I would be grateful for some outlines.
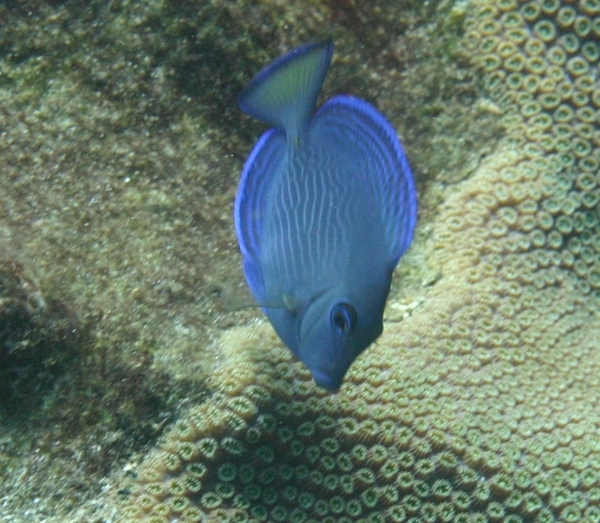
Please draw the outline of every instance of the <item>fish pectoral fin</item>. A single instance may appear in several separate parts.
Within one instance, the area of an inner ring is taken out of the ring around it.
[[[298,300],[296,296],[292,294],[283,294],[282,297],[284,307],[288,312],[293,313],[297,312],[300,309]]]
[[[281,297],[270,298],[266,298],[264,301],[260,301],[258,304],[261,308],[266,309],[283,309],[292,314],[297,313],[300,309],[300,303],[296,296],[292,294],[282,294]]]

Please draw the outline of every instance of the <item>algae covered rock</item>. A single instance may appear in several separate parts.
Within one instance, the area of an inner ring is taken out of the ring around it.
[[[19,262],[8,258],[2,258],[0,265],[0,406],[12,411],[21,408],[35,400],[39,401],[61,374],[65,372],[75,356],[84,337],[81,327],[72,315],[60,303],[46,300],[36,282]]]

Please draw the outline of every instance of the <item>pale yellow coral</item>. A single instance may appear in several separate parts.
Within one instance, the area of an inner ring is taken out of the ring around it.
[[[484,160],[475,174],[447,197],[435,225],[430,253],[442,269],[442,275],[419,308],[401,323],[388,324],[378,344],[370,348],[354,365],[340,394],[330,396],[313,386],[306,368],[294,361],[265,324],[226,332],[220,343],[222,358],[212,377],[213,396],[182,419],[141,467],[131,514],[147,521],[227,521],[348,522],[352,521],[413,522],[600,522],[600,350],[600,216],[598,210],[600,175],[599,87],[597,81],[600,4],[597,0],[565,1],[472,0],[466,22],[465,50],[484,71],[488,95],[503,112],[508,133],[493,155]]]

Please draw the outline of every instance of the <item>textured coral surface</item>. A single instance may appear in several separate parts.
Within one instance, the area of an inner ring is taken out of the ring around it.
[[[99,523],[112,521],[311,522],[600,522],[600,353],[599,82],[600,1],[596,0],[501,0],[441,1],[404,0],[299,2],[225,0],[199,1],[28,1],[0,4],[0,254],[20,260],[35,276],[43,292],[59,297],[89,325],[91,341],[41,407],[20,420],[2,420],[0,435],[0,521]],[[416,174],[422,203],[416,241],[396,272],[383,336],[355,363],[340,394],[328,395],[316,388],[303,366],[294,360],[256,310],[227,312],[218,306],[217,294],[242,282],[231,221],[231,204],[242,160],[262,128],[240,117],[233,96],[261,65],[299,42],[331,36],[337,47],[324,95],[346,91],[373,101],[399,130]]]
[[[127,514],[150,522],[207,521],[372,522],[600,522],[600,350],[600,217],[598,213],[600,174],[600,86],[597,81],[600,31],[600,3],[596,0],[470,1],[463,49],[482,70],[488,102],[500,113],[507,133],[494,152],[445,200],[431,238],[428,254],[438,262],[441,275],[421,305],[404,321],[387,325],[383,337],[357,361],[339,395],[325,395],[314,387],[306,370],[281,349],[267,326],[232,329],[220,339],[221,362],[210,378],[211,398],[182,417],[138,470],[137,487]]]

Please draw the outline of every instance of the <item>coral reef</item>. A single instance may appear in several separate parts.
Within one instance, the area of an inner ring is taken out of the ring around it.
[[[212,397],[182,417],[140,467],[124,517],[155,523],[171,521],[402,522],[600,522],[600,355],[597,344],[600,334],[599,114],[598,55],[600,3],[595,0],[561,1],[472,0],[465,23],[464,51],[483,71],[487,104],[501,114],[506,136],[473,175],[448,196],[434,224],[428,255],[442,273],[420,307],[402,322],[387,324],[383,337],[357,361],[339,395],[327,396],[313,386],[306,371],[280,348],[266,326],[233,329],[222,336],[219,346],[221,360],[208,382]]]
[[[477,76],[467,61],[453,60],[461,23],[446,23],[444,2],[418,0],[355,2],[218,0],[200,3],[194,0],[111,1],[27,0],[0,3],[0,247],[33,269],[47,304],[65,303],[90,335],[74,352],[59,350],[60,343],[47,346],[50,366],[65,361],[64,373],[27,397],[36,400],[37,408],[20,408],[21,419],[0,419],[0,522],[97,522],[104,507],[106,521],[119,519],[104,492],[127,493],[111,487],[138,459],[185,406],[205,400],[211,371],[219,356],[217,340],[228,326],[248,324],[257,314],[255,310],[225,312],[218,299],[225,289],[244,285],[231,221],[231,206],[243,159],[262,127],[243,117],[234,101],[238,90],[261,65],[287,49],[309,40],[334,37],[337,51],[325,95],[355,93],[375,103],[399,128],[425,188],[468,176],[498,129],[493,112],[479,110],[472,102],[476,98]],[[420,286],[419,259],[412,258],[401,270]],[[426,214],[442,196],[433,191],[422,199]],[[33,339],[29,330],[20,340]],[[20,385],[38,386],[33,380]]]
[[[0,521],[195,521],[376,521],[558,521],[597,522],[600,493],[598,318],[598,44],[600,11],[597,0],[490,1],[345,0],[273,2],[160,0],[93,2],[28,0],[0,4],[0,239],[18,259],[29,260],[46,295],[64,296],[93,334],[89,345],[57,352],[65,330],[48,331],[52,344],[39,344],[37,325],[47,312],[35,298],[37,284],[13,262],[3,265],[2,311],[21,310],[25,323],[4,322],[14,355],[42,355],[51,370],[62,372],[67,354],[68,371],[28,397],[44,402],[24,423],[3,423],[0,435]],[[259,66],[297,43],[333,35],[338,50],[324,96],[346,91],[368,98],[397,125],[420,183],[422,215],[415,245],[398,270],[384,336],[359,359],[340,395],[324,396],[263,323],[222,331],[249,322],[254,312],[223,313],[215,300],[226,282],[242,282],[229,211],[243,157],[261,128],[239,116],[233,96]],[[186,405],[193,404],[137,468],[136,457]]]

